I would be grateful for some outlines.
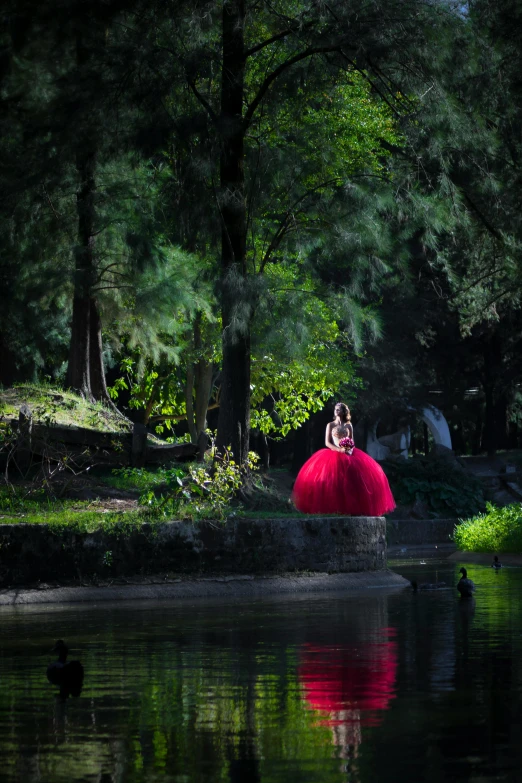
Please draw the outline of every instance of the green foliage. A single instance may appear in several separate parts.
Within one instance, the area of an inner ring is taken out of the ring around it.
[[[127,467],[114,469],[111,476],[104,479],[104,483],[119,489],[130,490],[134,490],[142,492],[148,492],[160,486],[174,486],[179,478],[183,478],[187,473],[186,467],[175,465],[177,466],[161,467],[154,470],[148,470],[144,468]]]
[[[353,355],[354,341],[343,322],[345,314],[338,301],[327,292],[322,299],[310,274],[299,268],[299,264],[288,262],[284,265],[270,266],[265,275],[266,289],[264,302],[260,304],[254,322],[254,341],[251,370],[251,426],[273,437],[283,437],[292,429],[297,429],[315,411],[319,411],[334,394],[351,395],[359,382],[355,375],[353,363],[349,357]]]
[[[112,399],[117,401],[121,391],[130,391],[129,408],[144,411],[146,422],[153,421],[157,434],[171,433],[176,422],[187,418],[186,389],[188,369],[199,362],[219,364],[219,329],[213,317],[200,313],[201,335],[201,345],[196,348],[189,339],[193,320],[180,310],[176,328],[170,335],[162,334],[163,345],[168,347],[155,357],[141,345],[137,345],[132,349],[127,342],[122,348],[120,362],[121,375],[108,390]]]
[[[460,517],[466,514],[479,512],[483,507],[482,485],[478,479],[443,459],[413,457],[407,460],[387,460],[382,463],[396,501],[400,505],[408,505],[419,502],[427,505],[431,516],[436,517]]]
[[[223,454],[217,453],[213,445],[211,459],[205,464],[188,464],[187,473],[184,477],[176,476],[177,486],[166,494],[158,497],[151,489],[140,497],[140,504],[147,507],[148,513],[154,517],[190,519],[194,521],[205,519],[224,521],[231,508],[231,503],[245,482],[245,474],[257,470],[258,455],[250,451],[246,465],[240,465],[234,460],[230,446]]]
[[[487,502],[485,513],[466,519],[456,526],[453,539],[458,549],[463,551],[522,554],[522,504],[518,503],[502,507],[497,507]]]

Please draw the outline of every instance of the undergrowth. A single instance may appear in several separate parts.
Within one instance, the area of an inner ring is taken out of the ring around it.
[[[522,504],[517,503],[502,507],[497,507],[487,502],[485,513],[479,514],[463,521],[454,530],[454,541],[459,550],[478,552],[522,554]]]
[[[168,467],[159,467],[153,470],[142,468],[128,467],[113,469],[111,476],[104,477],[103,483],[115,488],[119,489],[143,492],[153,491],[160,487],[178,486],[178,478],[183,479],[188,473],[188,467],[176,465]]]
[[[389,480],[394,497],[398,505],[409,505],[419,502],[427,505],[431,517],[461,517],[479,513],[484,507],[484,502],[481,481],[447,460],[430,457],[415,457],[407,460],[386,460],[381,464]]]
[[[81,502],[54,496],[49,483],[19,486],[7,484],[0,488],[0,523],[48,524],[58,530],[70,530],[86,532],[101,528],[109,530],[130,528],[163,520],[184,520],[196,522],[205,519],[222,522],[237,509],[237,497],[243,490],[246,476],[252,476],[256,469],[257,455],[251,452],[246,469],[234,462],[230,448],[222,455],[215,454],[203,463],[190,463],[148,470],[144,468],[122,468],[113,470],[111,476],[102,478],[102,482],[119,489],[134,490],[140,493],[137,510],[131,511],[116,511],[99,509],[102,501]]]

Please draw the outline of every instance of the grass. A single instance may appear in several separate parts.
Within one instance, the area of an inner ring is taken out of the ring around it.
[[[462,521],[456,528],[454,534],[454,541],[460,551],[518,554],[522,554],[522,504],[518,503],[499,508],[487,502],[486,512]]]
[[[229,516],[241,517],[257,519],[265,519],[303,517],[302,513],[296,510],[293,511],[289,510],[278,510],[274,511],[241,509],[242,508],[230,512]],[[334,515],[316,515],[319,516],[336,516]]]
[[[149,524],[155,520],[141,511],[114,512],[92,511],[73,512],[66,510],[54,511],[44,514],[22,514],[15,516],[0,516],[0,524],[45,524],[56,532],[90,533],[101,529],[106,532],[126,534],[140,528],[145,524]]]
[[[0,417],[9,418],[18,418],[19,411],[22,404],[26,403],[32,411],[34,420],[42,424],[85,428],[104,432],[127,433],[132,431],[132,423],[123,417],[99,403],[90,403],[74,393],[55,387],[32,384],[23,384],[4,390],[0,390]]]
[[[273,481],[256,474],[250,491],[241,499],[231,496],[228,500],[197,485],[190,473],[191,463],[168,465],[151,469],[126,467],[113,470],[109,473],[104,469],[96,475],[94,470],[87,478],[80,478],[79,488],[88,490],[92,497],[99,488],[101,496],[108,493],[101,491],[102,487],[114,489],[114,494],[118,499],[118,489],[134,493],[134,499],[127,497],[126,503],[135,507],[124,510],[116,509],[112,497],[105,500],[80,500],[52,495],[52,484],[24,482],[0,486],[0,524],[47,524],[56,531],[91,532],[98,529],[123,532],[133,530],[145,524],[171,520],[183,520],[195,522],[213,519],[224,523],[227,517],[238,516],[262,519],[299,516],[290,503],[285,491],[278,488]]]
[[[47,524],[56,531],[89,532],[99,529],[110,531],[120,530],[123,532],[150,522],[151,518],[146,510],[124,511],[109,511],[103,508],[100,501],[82,501],[70,499],[55,499],[40,489],[29,491],[4,485],[0,490],[0,524]]]

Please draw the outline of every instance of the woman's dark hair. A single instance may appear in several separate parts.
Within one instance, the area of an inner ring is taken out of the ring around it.
[[[340,413],[339,415],[342,421],[347,423],[351,421],[351,417],[349,408],[346,404],[342,402],[335,403],[334,412],[340,409]]]

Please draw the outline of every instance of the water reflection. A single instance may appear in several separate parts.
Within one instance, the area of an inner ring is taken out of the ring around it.
[[[362,740],[362,726],[379,726],[395,694],[397,666],[397,644],[395,640],[395,628],[384,628],[376,629],[373,641],[363,640],[343,646],[321,646],[305,645],[301,652],[301,662],[299,668],[299,677],[307,704],[321,715],[318,724],[330,727],[332,734],[332,741],[339,757],[349,762],[341,768],[358,778],[358,770],[355,762],[359,755],[358,750]]]
[[[231,605],[196,603],[185,608],[177,603],[0,611],[0,778],[3,783],[228,783],[344,783],[348,780],[411,783],[421,780],[463,782],[517,781],[522,763],[522,572],[504,567],[499,574],[489,567],[472,569],[478,592],[472,601],[460,602],[457,591],[370,593]],[[88,675],[79,698],[61,701],[44,678],[50,650],[57,637],[63,637],[77,650]],[[456,584],[459,566],[451,564],[438,569],[447,584]],[[436,582],[436,573],[424,577]]]

